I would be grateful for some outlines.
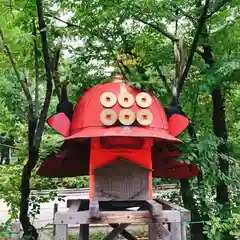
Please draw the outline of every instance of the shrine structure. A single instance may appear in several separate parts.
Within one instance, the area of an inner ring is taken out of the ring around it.
[[[39,176],[52,177],[71,177],[85,175],[89,175],[89,200],[77,200],[68,202],[69,209],[67,213],[56,212],[55,223],[57,225],[56,240],[67,240],[67,224],[80,224],[80,239],[89,240],[89,224],[95,223],[107,223],[115,229],[104,239],[114,239],[117,234],[121,234],[127,239],[137,239],[124,229],[130,224],[148,223],[150,227],[150,239],[173,239],[180,240],[186,239],[185,228],[182,227],[181,222],[190,220],[189,212],[181,207],[159,200],[153,200],[152,189],[152,177],[159,178],[170,178],[174,179],[189,178],[198,174],[198,170],[193,163],[187,164],[183,161],[175,160],[181,154],[175,150],[176,145],[183,142],[176,137],[188,126],[189,120],[180,114],[174,114],[168,119],[163,107],[157,98],[151,92],[143,92],[132,87],[130,83],[126,82],[122,76],[118,75],[113,77],[113,81],[97,85],[87,90],[80,98],[77,103],[71,120],[63,113],[58,113],[48,118],[48,124],[59,133],[65,137],[64,142],[59,151],[48,156],[38,171]],[[128,207],[139,207],[138,211],[128,211]],[[163,226],[167,223],[169,227]]]

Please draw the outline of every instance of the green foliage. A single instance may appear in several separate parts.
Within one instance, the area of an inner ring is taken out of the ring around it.
[[[18,218],[19,214],[20,193],[19,191],[21,184],[22,164],[15,164],[10,166],[0,165],[0,199],[3,199],[7,205],[9,209],[9,221],[13,220]],[[37,214],[39,214],[40,208],[40,204],[45,202],[49,202],[50,200],[54,200],[56,196],[56,192],[50,191],[48,196],[36,196],[32,195],[29,200],[30,211],[29,212],[30,217],[34,219]],[[32,189],[38,189],[36,190],[46,189],[48,186],[51,190],[53,187],[46,178],[44,182],[40,180],[38,181],[36,180],[40,178],[37,178],[33,176],[34,181],[32,181]],[[45,182],[45,187],[44,185]]]
[[[240,215],[238,214],[232,214],[234,215],[230,218],[222,220],[220,218],[216,217],[214,218],[205,225],[204,229],[207,236],[210,240],[215,240],[228,239],[228,235],[235,237],[240,237]]]
[[[11,219],[15,219],[18,217],[19,209],[19,205],[20,197],[19,188],[21,181],[21,170],[22,166],[17,164],[9,168],[8,166],[0,165],[0,198],[4,200],[8,206],[9,208],[9,214],[11,218]]]

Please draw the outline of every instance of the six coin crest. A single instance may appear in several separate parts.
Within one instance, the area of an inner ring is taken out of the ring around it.
[[[107,126],[111,126],[115,124],[118,120],[123,125],[128,126],[133,124],[136,119],[138,123],[143,126],[146,126],[151,124],[153,120],[153,116],[150,110],[146,108],[151,107],[152,101],[151,95],[145,92],[141,92],[137,94],[136,98],[124,88],[124,92],[122,89],[118,97],[114,93],[110,92],[105,92],[101,94],[100,98],[100,102],[103,107],[106,107],[102,111],[100,115],[100,119],[103,125]],[[123,109],[117,114],[112,108],[117,102]],[[136,103],[140,110],[136,114],[130,109],[128,109]]]

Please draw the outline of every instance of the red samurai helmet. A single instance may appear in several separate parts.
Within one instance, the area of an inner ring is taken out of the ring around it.
[[[188,126],[189,120],[182,115],[176,114],[167,119],[164,109],[156,97],[151,93],[141,91],[132,87],[131,84],[125,82],[121,75],[114,76],[114,81],[96,85],[85,92],[77,102],[71,122],[64,113],[59,113],[52,116],[48,119],[48,124],[54,129],[65,137],[64,142],[59,152],[49,155],[38,171],[38,175],[50,177],[67,177],[91,174],[91,170],[99,167],[112,161],[118,157],[122,157],[142,166],[153,170],[152,177],[169,178],[188,178],[198,174],[196,166],[192,163],[189,165],[183,162],[176,161],[176,157],[181,154],[171,149],[176,144],[183,143],[176,137]],[[158,146],[162,151],[157,150],[154,146]]]

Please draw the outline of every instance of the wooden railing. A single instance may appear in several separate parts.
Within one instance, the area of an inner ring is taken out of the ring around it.
[[[72,189],[56,189],[44,190],[40,191],[34,190],[31,191],[31,195],[49,195],[50,192],[56,192],[58,196],[87,196],[89,193],[89,188],[76,188]],[[160,185],[153,185],[153,193],[156,193],[160,191],[169,190],[176,190],[180,188],[179,184],[162,184]]]

